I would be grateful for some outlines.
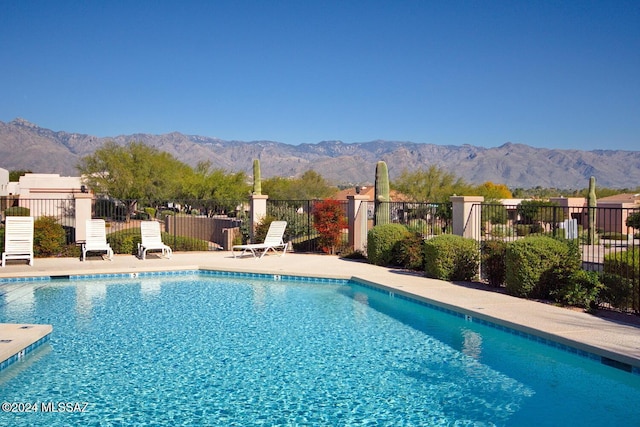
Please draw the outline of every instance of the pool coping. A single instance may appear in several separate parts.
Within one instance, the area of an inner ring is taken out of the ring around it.
[[[0,371],[21,360],[36,349],[48,341],[53,329],[52,325],[32,324],[20,324],[0,323]]]
[[[36,268],[20,264],[0,270],[0,281],[51,280],[73,277],[91,277],[162,275],[174,274],[178,271],[210,271],[247,277],[251,275],[270,275],[322,279],[353,280],[357,283],[372,286],[382,292],[387,292],[461,316],[469,316],[471,321],[482,323],[581,355],[596,359],[600,358],[602,362],[638,374],[640,373],[640,327],[534,301],[513,297],[500,293],[479,289],[472,284],[454,283],[425,278],[422,274],[371,265],[367,263],[343,259],[335,256],[291,253],[284,256],[268,256],[259,260],[232,258],[231,253],[219,252],[198,253],[175,253],[170,260],[153,258],[142,261],[127,255],[116,255],[112,262],[102,260],[81,262],[74,258],[36,260]]]

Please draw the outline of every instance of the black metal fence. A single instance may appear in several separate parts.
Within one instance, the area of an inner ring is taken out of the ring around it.
[[[377,209],[389,212],[388,216],[389,220],[388,222],[406,225],[410,230],[419,233],[424,237],[452,233],[452,214],[451,203],[406,202],[370,202],[368,212],[370,220],[372,220],[370,225],[374,225],[375,213]]]
[[[585,207],[568,207],[532,203],[519,205],[481,204],[474,205],[467,221],[467,230],[475,230],[472,237],[482,246],[483,242],[494,240],[509,242],[531,235],[544,235],[574,241],[578,245],[582,259],[583,269],[603,273],[620,286],[628,288],[628,298],[616,301],[617,308],[640,312],[640,231],[625,225],[629,216],[640,211],[638,208],[604,207],[591,208]],[[481,277],[484,276],[486,266],[481,261]]]
[[[242,234],[248,234],[246,217],[247,201],[229,200],[133,200],[95,199],[92,203],[92,218],[103,218],[108,228],[108,239],[116,253],[124,253],[135,252],[135,244],[139,236],[140,222],[146,220],[156,220],[160,222],[164,240],[175,250],[208,250],[229,249],[232,244],[242,243]]]
[[[36,219],[46,217],[52,219],[52,221],[62,226],[65,231],[66,244],[70,244],[74,243],[76,239],[75,234],[75,201],[73,198],[57,199],[24,199],[12,198],[10,199],[3,199],[0,204],[0,220],[3,224],[6,216],[32,216]]]
[[[318,241],[319,233],[316,228],[314,222],[314,211],[318,205],[323,200],[267,200],[267,215],[274,219],[287,221],[287,228],[285,232],[285,239],[289,239],[293,244],[294,250],[300,252],[317,252],[321,251]],[[349,239],[348,232],[346,228],[342,230],[340,241],[336,251],[341,252],[347,249]],[[339,204],[346,221],[347,211],[347,201],[337,201]]]
[[[640,210],[636,208],[604,207],[568,207],[538,203],[524,203],[517,205],[487,204],[474,205],[467,220],[467,230],[472,230],[480,251],[484,242],[495,240],[510,242],[529,235],[546,235],[573,240],[578,243],[584,269],[615,275],[620,278],[618,286],[629,288],[631,297],[626,301],[618,302],[617,307],[640,312],[640,230],[626,226],[626,219]],[[91,218],[105,218],[108,236],[117,253],[135,253],[135,244],[139,236],[140,221],[154,219],[160,222],[167,241],[175,250],[206,250],[227,249],[233,244],[245,242],[249,235],[249,200],[181,200],[177,201],[93,199],[91,209]],[[452,211],[450,203],[385,202],[365,202],[359,207],[366,210],[368,228],[373,227],[376,209],[381,209],[387,212],[389,222],[403,224],[425,237],[452,232]],[[302,252],[316,252],[321,250],[313,214],[320,200],[267,200],[267,214],[271,219],[284,220],[288,223],[285,238],[293,243],[294,250]],[[76,202],[73,198],[57,199],[12,199],[1,199],[1,221],[8,215],[30,215],[37,219],[46,217],[61,225],[65,232],[66,243],[71,245],[76,242]],[[341,231],[338,252],[348,249],[348,228]],[[339,205],[346,218],[349,202],[340,200]],[[481,278],[486,267],[481,263]]]

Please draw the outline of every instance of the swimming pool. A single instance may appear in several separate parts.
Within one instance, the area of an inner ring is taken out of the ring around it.
[[[83,412],[0,413],[0,425],[323,425],[629,425],[637,422],[637,403],[640,399],[640,377],[579,356],[528,340],[351,282],[331,280],[290,280],[286,277],[222,277],[197,272],[177,276],[18,283],[5,286],[0,312],[0,322],[47,323],[55,325],[51,340],[22,361],[0,372],[0,401],[45,404],[88,403]]]

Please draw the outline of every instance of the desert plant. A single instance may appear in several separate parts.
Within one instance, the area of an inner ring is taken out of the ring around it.
[[[507,243],[501,240],[488,240],[483,243],[481,248],[483,278],[487,280],[488,284],[494,287],[500,287],[504,284],[506,271],[505,259]]]
[[[259,159],[254,159],[253,162],[253,194],[256,195],[260,195],[262,194],[261,187],[261,176],[260,163]]]
[[[425,254],[425,270],[427,277],[435,278],[445,280],[469,281],[477,277],[479,260],[477,244],[475,240],[455,235],[447,234],[434,237],[426,241],[424,246]]]
[[[383,266],[390,265],[394,260],[393,250],[396,243],[410,234],[406,227],[400,224],[390,223],[391,224],[376,225],[368,232],[367,241],[367,256],[370,263]]]
[[[597,199],[595,190],[596,182],[595,177],[591,176],[589,182],[588,205],[588,215],[587,244],[592,245],[596,244],[596,229]]]

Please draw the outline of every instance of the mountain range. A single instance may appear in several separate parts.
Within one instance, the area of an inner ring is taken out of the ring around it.
[[[468,145],[456,146],[380,140],[358,143],[346,143],[339,141],[324,141],[313,144],[292,145],[271,141],[228,141],[210,137],[189,135],[176,132],[159,135],[141,133],[111,137],[100,137],[63,131],[53,131],[19,118],[7,123],[0,121],[0,167],[10,170],[29,170],[39,173],[58,173],[64,176],[78,175],[76,166],[82,157],[93,153],[108,140],[124,145],[132,141],[139,141],[171,154],[181,161],[193,166],[203,160],[210,160],[213,167],[232,172],[244,171],[251,175],[253,159],[260,159],[262,177],[285,176],[298,176],[311,168],[336,185],[372,184],[375,179],[376,161],[385,160],[392,180],[404,170],[426,169],[431,165],[435,165],[471,183],[478,184],[488,181],[505,184],[511,188],[554,187],[564,189],[580,189],[588,187],[589,176],[596,176],[598,186],[610,188],[637,188],[640,184],[640,151],[604,150],[589,151],[536,148],[522,144],[506,143],[498,147],[487,148]]]

